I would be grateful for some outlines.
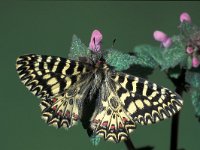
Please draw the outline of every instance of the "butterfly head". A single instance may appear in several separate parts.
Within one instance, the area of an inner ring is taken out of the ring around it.
[[[95,63],[95,67],[98,68],[104,64],[105,63],[101,60],[99,60]]]
[[[106,61],[104,60],[102,52],[92,52],[91,55],[90,59],[92,62],[92,64],[97,65],[97,64],[101,64]]]

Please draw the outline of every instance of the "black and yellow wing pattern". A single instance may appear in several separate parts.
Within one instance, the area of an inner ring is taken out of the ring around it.
[[[53,125],[56,127],[63,127],[68,128],[75,124],[78,119],[79,119],[81,114],[82,100],[85,94],[87,87],[87,82],[89,82],[91,75],[90,71],[91,69],[89,65],[83,64],[76,61],[54,56],[38,55],[32,54],[22,56],[17,59],[16,68],[18,73],[21,80],[28,89],[35,95],[41,99],[40,105],[42,110],[42,118],[46,120],[49,125]]]
[[[158,122],[158,121],[163,120],[170,117],[174,114],[179,111],[183,103],[183,102],[180,96],[166,88],[157,85],[141,78],[126,74],[122,73],[115,73],[111,73],[107,78],[107,81],[102,84],[101,90],[99,98],[101,99],[91,120],[91,126],[97,135],[101,135],[107,140],[118,142],[124,139],[128,138],[130,132],[131,132],[136,128],[136,124],[140,124],[145,125]]]
[[[105,62],[101,67],[100,61],[95,64],[90,64],[89,61],[79,61],[53,56],[29,54],[30,55],[25,55],[18,58],[16,68],[21,80],[28,89],[35,95],[41,99],[40,105],[42,112],[42,117],[48,124],[59,128],[61,127],[68,128],[74,125],[82,117],[83,104],[85,99],[91,99],[91,98],[95,92],[97,95],[95,109],[91,118],[91,128],[95,134],[103,136],[105,140],[108,140],[118,142],[128,138],[130,132],[131,132],[135,129],[137,124],[145,125],[158,122],[159,121],[170,117],[174,114],[179,111],[183,104],[183,101],[179,95],[166,88],[159,86],[144,79],[112,70],[109,67]]]

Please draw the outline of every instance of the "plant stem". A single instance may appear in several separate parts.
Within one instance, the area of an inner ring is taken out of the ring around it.
[[[178,130],[179,120],[180,112],[179,112],[172,117],[171,130],[171,137],[170,150],[177,150],[178,144]],[[186,86],[185,79],[185,70],[183,69],[182,68],[180,76],[176,79],[172,78],[168,75],[168,76],[172,81],[176,87],[175,92],[181,96],[182,96],[183,92],[185,89],[185,84]]]
[[[136,149],[133,144],[133,143],[129,137],[128,139],[124,141],[125,144],[127,148],[127,150],[136,150]]]
[[[172,118],[171,129],[171,139],[170,150],[177,150],[178,142],[178,131],[179,117],[179,113],[175,114]]]
[[[177,150],[178,146],[178,132],[179,118],[180,112],[176,113],[172,118],[171,129],[171,139],[170,150]],[[176,91],[175,89],[176,93],[177,93],[181,96],[182,96],[183,90],[182,88],[178,87],[176,87]]]

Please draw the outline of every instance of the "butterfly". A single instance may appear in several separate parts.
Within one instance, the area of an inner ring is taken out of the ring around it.
[[[91,58],[81,57],[77,60],[70,59],[54,56],[30,54],[18,57],[17,59],[16,64],[16,69],[22,82],[28,89],[31,92],[41,100],[40,105],[42,113],[42,118],[50,125],[52,125],[58,128],[69,128],[75,125],[84,115],[85,109],[93,109],[90,120],[90,126],[94,134],[101,136],[106,140],[117,142],[119,142],[128,138],[130,133],[136,129],[137,124],[145,125],[155,123],[170,117],[180,110],[183,104],[182,98],[177,94],[164,87],[158,85],[142,78],[116,71],[110,66],[106,62],[103,58],[96,54],[92,54]],[[84,103],[89,102],[94,100],[94,109]]]

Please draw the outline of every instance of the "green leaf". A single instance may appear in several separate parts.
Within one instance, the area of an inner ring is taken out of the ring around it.
[[[186,72],[185,81],[190,84],[193,88],[199,88],[200,90],[200,74],[199,69],[192,69],[194,70],[188,71]]]
[[[162,53],[164,60],[162,64],[161,65],[162,70],[168,69],[169,68],[173,68],[177,65],[183,63],[181,62],[185,61],[187,56],[188,56],[185,51],[185,48],[182,42],[180,37],[179,36],[176,36],[172,37],[173,44],[172,45],[172,46],[163,50]]]
[[[180,32],[182,36],[186,39],[190,39],[189,38],[191,35],[192,34],[194,33],[199,29],[198,26],[195,25],[191,23],[185,22],[184,22],[180,24]]]
[[[111,48],[109,49],[107,49],[105,54],[104,57],[107,63],[111,66],[115,67],[115,70],[119,71],[126,70],[131,66],[129,65],[132,65],[134,61],[134,57],[126,53],[123,53],[115,49]]]
[[[192,57],[188,56],[187,59],[187,65],[186,63],[187,67],[185,68],[190,69],[192,68]]]
[[[158,48],[148,45],[142,45],[135,47],[133,51],[134,54],[135,52],[135,56],[136,55],[134,60],[134,64],[140,65],[144,67],[156,68],[159,65],[163,63],[163,59],[162,57],[161,50],[162,49]]]
[[[192,89],[191,93],[192,103],[194,107],[196,115],[200,120],[200,89]]]
[[[91,54],[91,52],[86,45],[82,43],[80,39],[75,35],[73,35],[72,39],[72,43],[69,54],[68,53],[68,58],[75,60],[78,60],[79,57],[89,57]]]
[[[94,133],[90,138],[91,143],[95,146],[99,146],[98,145],[100,142],[100,137],[98,135],[94,135]]]
[[[155,47],[148,45],[142,45],[135,47],[133,52],[137,55],[136,56],[134,64],[139,64],[143,66],[147,66],[153,68],[160,66],[161,68],[161,70],[166,70],[170,68],[173,68],[178,65],[184,64],[187,59],[188,56],[185,51],[185,47],[180,36],[173,36],[172,39],[173,43],[171,47],[167,48],[161,48]]]

